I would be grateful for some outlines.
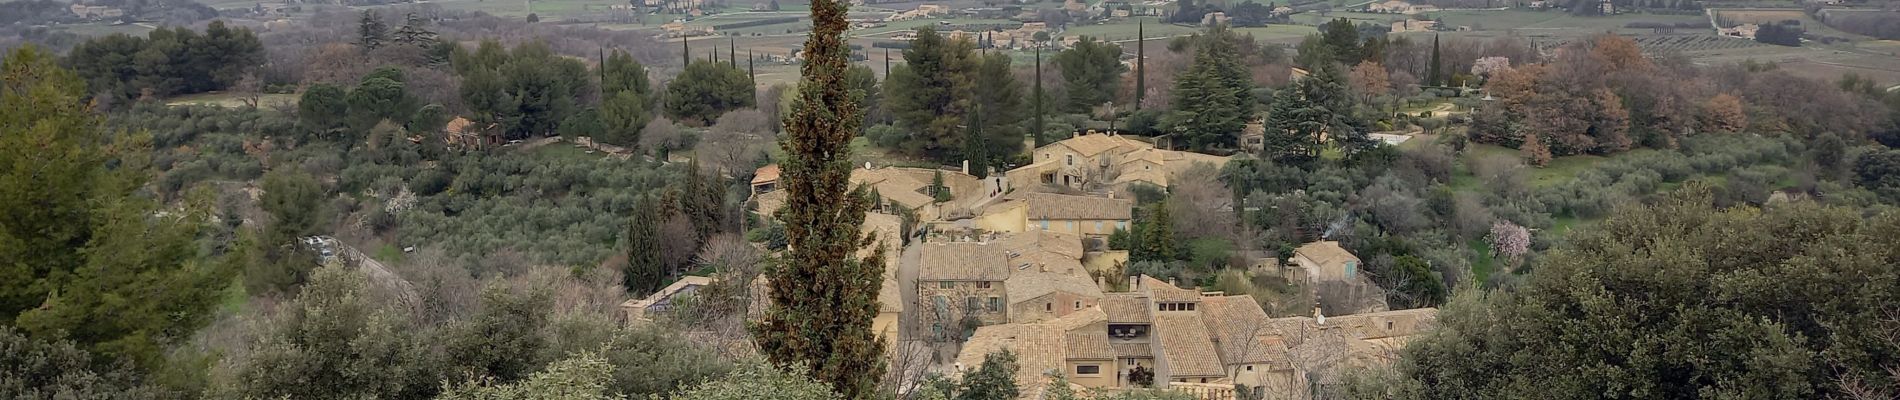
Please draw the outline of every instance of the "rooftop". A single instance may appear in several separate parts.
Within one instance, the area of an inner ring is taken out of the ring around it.
[[[1171,375],[1175,377],[1217,377],[1226,374],[1213,342],[1200,316],[1195,314],[1165,314],[1155,316],[1154,333],[1158,340]]]
[[[1091,196],[1083,196],[1048,193],[1029,193],[1024,196],[1028,203],[1028,218],[1032,220],[1127,220],[1132,218],[1133,201],[1129,199],[1119,199]]]
[[[1147,296],[1139,293],[1120,292],[1116,293],[1107,293],[1100,302],[1101,307],[1107,315],[1108,323],[1125,324],[1147,324],[1152,323],[1152,317],[1150,311],[1150,306]]]
[[[779,164],[771,164],[757,169],[751,182],[755,185],[766,183],[775,182],[779,179],[781,172]]]
[[[1358,258],[1339,245],[1338,241],[1320,241],[1305,244],[1295,250],[1296,256],[1303,256],[1318,264],[1328,265]]]

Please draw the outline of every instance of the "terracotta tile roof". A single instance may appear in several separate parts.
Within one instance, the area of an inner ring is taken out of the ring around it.
[[[1025,196],[1029,203],[1028,218],[1032,220],[1126,220],[1131,219],[1134,202],[1129,199],[1112,199],[1103,197],[1066,195],[1049,193],[1031,193]]]
[[[751,183],[754,185],[778,181],[781,173],[779,164],[771,164],[757,169]]]
[[[1335,241],[1320,241],[1302,245],[1294,251],[1297,256],[1303,256],[1322,266],[1328,266],[1349,260],[1357,260],[1356,256],[1344,249]]]
[[[1171,375],[1175,377],[1211,377],[1224,376],[1225,372],[1214,344],[1204,324],[1199,316],[1194,314],[1164,314],[1155,316],[1156,322],[1153,329],[1155,340],[1159,340],[1161,353],[1165,359]]]
[[[1149,276],[1143,275],[1138,279],[1141,291],[1147,293],[1155,302],[1180,302],[1199,301],[1200,293],[1194,290],[1184,289],[1173,286],[1164,281]]]
[[[1102,292],[1077,259],[1050,253],[1032,251],[1010,261],[1010,274],[1004,285],[1008,298],[1013,302],[1026,301],[1048,294],[1058,292],[1067,292],[1087,298],[1102,298]]]
[[[1118,358],[1153,358],[1152,347],[1151,343],[1127,343],[1111,342],[1110,346],[1114,349]]]
[[[1276,349],[1265,340],[1273,335],[1269,323],[1270,319],[1252,296],[1238,296],[1206,297],[1202,299],[1200,310],[1203,320],[1216,343],[1224,364],[1252,364],[1284,361],[1285,344],[1280,344]],[[1276,337],[1273,342],[1280,342]]]
[[[1100,302],[1100,307],[1106,312],[1109,323],[1147,324],[1152,323],[1151,308],[1152,306],[1145,295],[1137,293],[1122,292],[1118,293],[1107,293]]]
[[[1052,144],[1049,146],[1064,146],[1080,154],[1092,157],[1099,154],[1113,150],[1128,151],[1143,148],[1153,148],[1151,144],[1126,138],[1118,135],[1102,134],[1090,134],[1073,137]]]
[[[949,243],[923,243],[920,252],[920,280],[933,281],[949,280],[960,281],[1001,281],[1007,279],[1010,275],[1011,264],[1003,246],[997,243],[951,242]]]
[[[971,371],[979,367],[987,354],[1007,349],[1017,354],[1019,365],[1015,377],[1018,387],[1026,388],[1039,386],[1044,374],[1050,372],[1063,372],[1066,368],[1069,333],[1090,327],[1103,320],[1105,316],[1097,309],[1088,309],[1053,320],[1035,323],[1013,323],[979,327],[957,355],[956,362],[965,371]]]
[[[1050,231],[1034,230],[1014,234],[998,238],[994,242],[998,243],[1008,251],[1014,251],[1020,253],[1043,252],[1056,254],[1079,260],[1084,254],[1080,236]]]
[[[455,133],[463,133],[473,122],[465,118],[458,116],[446,124],[444,128],[444,132]]]
[[[1067,332],[1065,337],[1067,347],[1066,358],[1072,360],[1115,360],[1118,352],[1110,345],[1105,326],[1101,329],[1090,329],[1084,328]]]

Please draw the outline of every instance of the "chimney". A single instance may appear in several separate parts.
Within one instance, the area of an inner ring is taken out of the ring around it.
[[[1105,280],[1105,276],[1096,276],[1096,282],[1099,288],[1106,290],[1108,287]]]
[[[961,167],[961,172],[964,174],[970,174],[970,169],[969,160],[962,160]]]
[[[1179,286],[1175,277],[1171,277],[1168,279],[1168,283],[1170,286],[1174,286],[1178,288]]]
[[[1316,321],[1318,325],[1325,325],[1325,317],[1320,306],[1316,305],[1314,309],[1314,314]]]
[[[1038,263],[1037,265],[1040,272],[1046,273],[1049,272],[1047,265],[1042,263]]]

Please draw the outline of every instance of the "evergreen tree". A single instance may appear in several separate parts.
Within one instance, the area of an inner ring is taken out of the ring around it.
[[[659,227],[665,216],[661,209],[661,204],[649,196],[643,196],[634,204],[626,237],[628,245],[627,256],[628,264],[624,275],[624,287],[636,298],[644,297],[660,289],[664,279],[665,267],[661,259],[661,241]]]
[[[1364,57],[1361,45],[1358,29],[1350,19],[1340,17],[1332,20],[1320,27],[1326,43],[1335,57],[1334,62],[1349,65],[1354,65],[1361,61]]]
[[[757,100],[754,91],[745,72],[728,64],[703,60],[692,63],[668,85],[664,103],[667,114],[676,121],[688,121],[708,126],[720,116],[729,111],[753,106]]]
[[[1035,62],[1034,85],[1032,97],[1033,108],[1032,123],[1029,131],[1035,147],[1040,148],[1047,145],[1049,141],[1046,137],[1044,120],[1046,113],[1043,107],[1045,103],[1042,82],[1042,66],[1041,49],[1039,45],[1035,51]]]
[[[1302,137],[1312,138],[1313,143],[1334,142],[1343,144],[1354,150],[1372,144],[1353,114],[1354,103],[1344,81],[1344,76],[1337,64],[1327,63],[1321,65],[1310,75],[1294,86],[1292,95],[1299,96],[1298,108],[1291,111],[1293,130]],[[1317,144],[1310,155],[1317,156]]]
[[[1280,91],[1272,100],[1263,123],[1263,143],[1260,157],[1282,163],[1300,165],[1317,155],[1318,138],[1299,123],[1296,112],[1309,107],[1305,100],[1293,86]]]
[[[632,146],[637,144],[642,130],[653,119],[646,98],[632,90],[616,92],[613,96],[604,99],[599,109],[599,116],[601,120],[603,134],[595,139],[605,143],[621,146]]]
[[[958,385],[954,400],[1002,400],[1018,398],[1020,393],[1014,378],[1020,366],[1016,355],[1012,351],[1005,350],[985,355],[983,363],[974,371],[962,378],[962,382]]]
[[[270,322],[236,364],[245,366],[235,373],[233,394],[245,398],[287,398],[320,393],[337,398],[371,398],[416,399],[431,397],[441,386],[440,362],[431,355],[413,323],[390,303],[376,300],[366,276],[351,267],[332,264],[317,269],[309,282],[274,320]]]
[[[643,98],[643,101],[650,101],[653,94],[652,84],[645,67],[627,53],[617,49],[610,54],[600,66],[601,86],[602,98],[610,97],[624,91],[630,91]]]
[[[972,44],[966,40],[949,40],[930,28],[920,28],[908,49],[903,50],[904,64],[895,67],[886,79],[887,105],[900,127],[910,131],[914,139],[907,142],[906,152],[947,162],[955,162],[963,131],[958,126],[965,122],[968,103],[958,101],[967,98],[973,61]]]
[[[1432,86],[1443,86],[1442,65],[1439,37],[1435,34],[1425,85]]]
[[[977,127],[982,145],[977,147],[982,154],[984,162],[977,162],[977,157],[965,156],[971,160],[971,167],[980,176],[986,176],[987,167],[1001,168],[1003,164],[1023,151],[1023,98],[1020,85],[1011,72],[1011,57],[1002,53],[990,53],[981,57],[975,72],[972,85],[975,108],[972,113],[971,126]],[[972,148],[966,144],[965,149]]]
[[[1147,217],[1140,228],[1139,236],[1142,240],[1131,256],[1135,261],[1171,261],[1177,258],[1177,249],[1172,222],[1167,205],[1168,199],[1163,200],[1150,205]]]
[[[1176,82],[1175,97],[1176,111],[1170,115],[1176,134],[1194,149],[1206,149],[1220,147],[1231,148],[1237,144],[1237,136],[1252,117],[1255,100],[1251,92],[1253,86],[1248,72],[1240,60],[1237,45],[1238,38],[1226,28],[1218,26],[1210,29],[1196,51],[1195,64]]]
[[[1115,44],[1084,36],[1076,45],[1057,54],[1053,60],[1063,75],[1067,97],[1063,105],[1063,111],[1071,113],[1088,113],[1095,107],[1112,101],[1119,88],[1121,75],[1127,68],[1120,63],[1121,48]]]
[[[438,34],[426,28],[428,22],[413,12],[406,14],[404,25],[397,28],[394,37],[395,41],[400,44],[425,48],[430,48],[436,45],[438,41]]]
[[[785,121],[786,138],[780,142],[788,158],[781,163],[786,204],[778,213],[778,219],[785,222],[788,245],[779,264],[767,271],[771,307],[753,330],[760,349],[774,363],[791,368],[803,368],[815,380],[829,384],[842,397],[854,400],[873,399],[877,380],[885,375],[886,364],[884,346],[870,326],[879,309],[877,298],[884,266],[882,246],[863,259],[855,256],[870,240],[858,230],[871,207],[863,187],[850,189],[851,141],[860,130],[863,115],[843,79],[849,62],[849,50],[843,36],[849,25],[846,19],[848,4],[835,0],[814,0],[811,4],[813,31],[803,45],[807,60],[800,69],[803,77],[792,113]]]
[[[365,10],[360,14],[358,32],[359,36],[357,44],[366,51],[379,48],[388,42],[390,33],[386,24],[375,10]]]
[[[1136,80],[1134,91],[1134,102],[1133,109],[1140,112],[1145,95],[1146,90],[1145,67],[1145,20],[1138,23],[1137,44],[1137,57],[1136,68],[1134,72]]]
[[[377,70],[384,74],[373,73],[366,76],[361,83],[346,96],[351,126],[359,130],[366,129],[382,121],[389,121],[396,124],[406,124],[408,117],[412,116],[420,106],[420,101],[407,93],[405,84],[400,78],[400,70],[386,67]],[[397,74],[392,80],[389,73]]]
[[[181,341],[209,322],[233,275],[223,263],[203,262],[195,240],[208,217],[209,193],[195,193],[177,208],[165,208],[141,192],[146,185],[152,136],[141,132],[111,132],[101,126],[102,118],[90,108],[84,83],[74,72],[58,67],[54,55],[28,45],[0,58],[0,119],[0,200],[0,278],[0,325],[16,326],[34,339],[52,342],[69,341],[99,356],[124,358],[148,370],[159,367],[168,343]]]
[[[320,83],[316,83],[309,86],[301,96],[298,104],[300,121],[305,128],[322,133],[326,133],[331,130],[342,126],[348,113],[347,92],[335,85]]]

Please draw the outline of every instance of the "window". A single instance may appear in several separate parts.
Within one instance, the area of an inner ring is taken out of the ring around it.
[[[1041,220],[1040,222],[1039,220],[1040,228],[1043,230],[1048,230],[1049,228],[1049,221],[1047,220]]]
[[[1052,303],[1045,303],[1045,311],[1052,311]]]
[[[1200,378],[1200,382],[1198,383],[1207,383],[1207,378]]]
[[[954,288],[955,283],[950,281],[939,281],[939,289],[950,289]]]
[[[987,300],[987,309],[990,311],[999,311],[1001,308],[1001,302],[999,297],[989,297]]]
[[[943,296],[933,296],[933,301],[937,314],[947,314],[947,310],[948,306],[947,298]]]
[[[1393,329],[1393,322],[1391,321],[1386,321],[1385,324],[1385,330],[1389,330]]]
[[[1074,304],[1074,309],[1078,310],[1082,308],[1082,302],[1077,300]]]
[[[979,306],[979,301],[977,297],[972,296],[970,297],[966,297],[966,310],[977,310]]]
[[[1127,360],[1127,365],[1134,366],[1138,365],[1138,360],[1131,358]]]
[[[933,334],[938,337],[942,337],[944,333],[944,328],[941,323],[937,323],[932,325]]]
[[[976,283],[977,288],[982,289],[987,289],[991,288],[991,282],[987,281],[981,281]]]
[[[1075,165],[1075,158],[1073,154],[1069,155],[1066,155],[1066,165],[1071,166]]]
[[[1100,365],[1088,364],[1090,365],[1077,365],[1075,369],[1077,375],[1100,375]]]
[[[1253,371],[1255,366],[1249,365],[1245,367],[1246,372],[1247,371]]]
[[[1071,221],[1067,222],[1067,229],[1072,232],[1077,230],[1076,229],[1076,224],[1078,224],[1074,221]]]
[[[1096,221],[1094,224],[1094,228],[1096,232],[1102,232],[1104,228],[1104,225],[1102,221]]]
[[[1115,224],[1115,228],[1118,230],[1126,230],[1127,228],[1127,222],[1125,221],[1117,221]]]
[[[1356,275],[1356,261],[1347,261],[1344,265],[1344,274],[1347,279],[1353,279]]]
[[[1195,311],[1196,307],[1196,303],[1185,303],[1186,309],[1188,311]]]

